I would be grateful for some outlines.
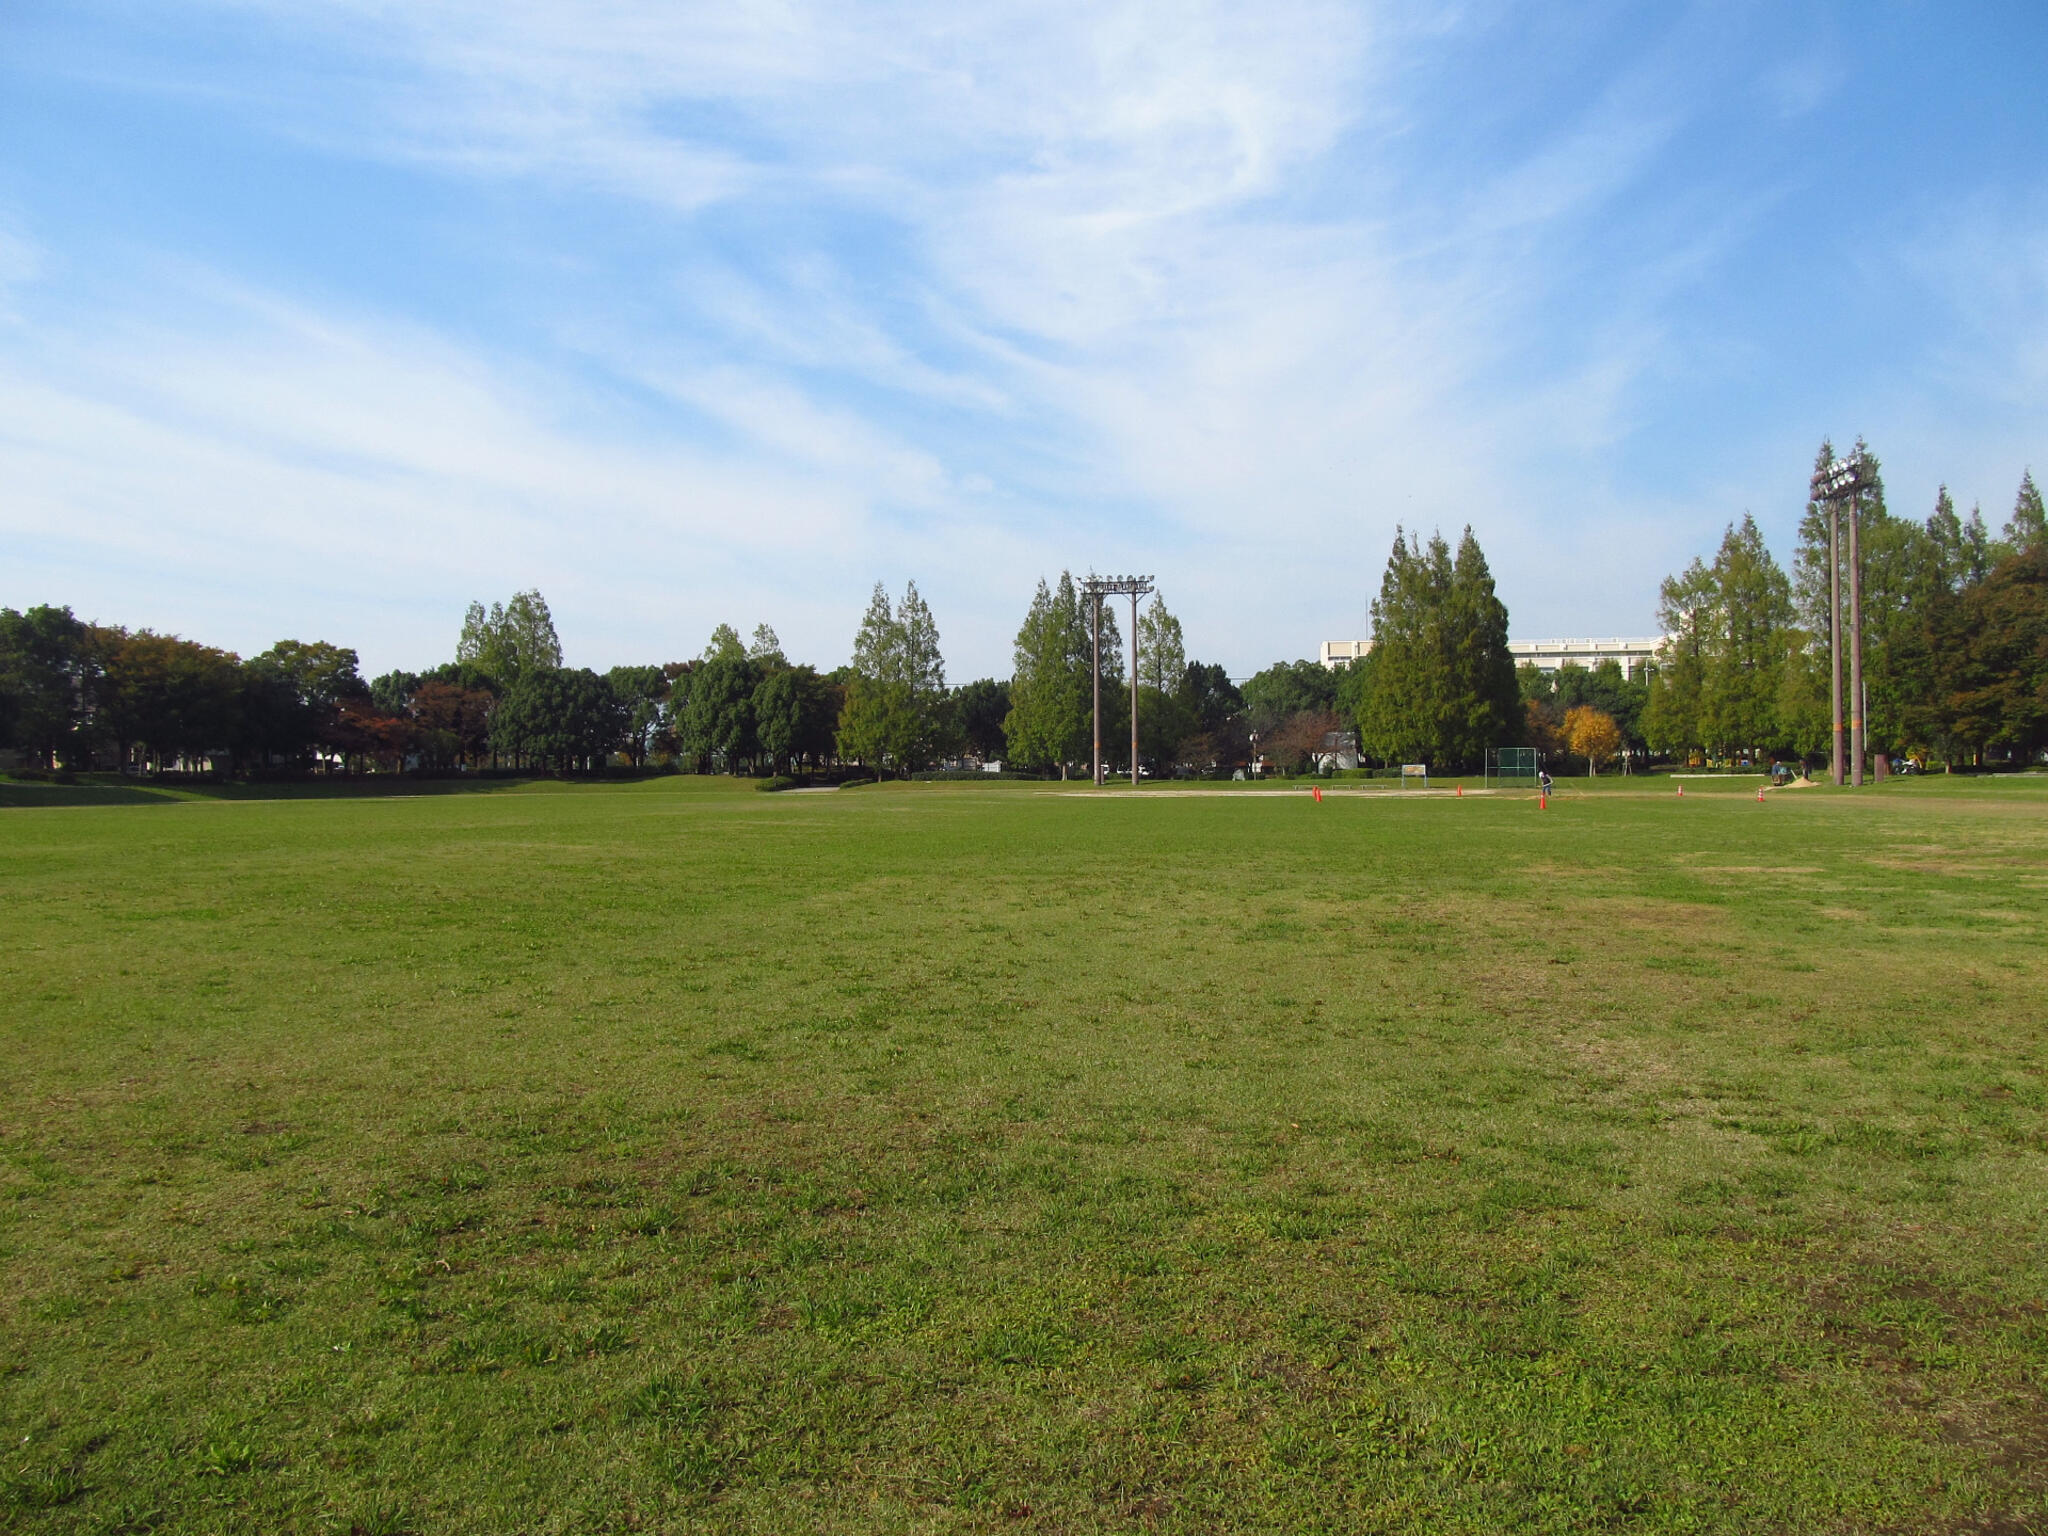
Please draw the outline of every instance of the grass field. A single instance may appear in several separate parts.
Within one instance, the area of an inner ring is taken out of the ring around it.
[[[705,780],[362,798],[92,802],[96,791],[18,786],[0,814],[0,1528],[30,1531],[1551,1531],[2018,1532],[2048,1530],[2048,780],[1754,793],[1754,783],[1604,784],[1537,808],[1527,797],[1051,794],[1025,786],[884,786],[793,797]]]

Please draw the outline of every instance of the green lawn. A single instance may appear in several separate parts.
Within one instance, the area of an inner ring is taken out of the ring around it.
[[[42,1531],[1702,1531],[2029,1532],[2048,1524],[2048,954],[2048,779],[1756,793],[1754,781],[1575,785],[1542,812],[1525,796],[1050,794],[1028,785],[883,786],[801,796],[674,780],[407,797],[89,802],[91,792],[13,786],[0,832],[0,1528]]]

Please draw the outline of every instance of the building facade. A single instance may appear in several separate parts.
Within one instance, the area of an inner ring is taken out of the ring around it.
[[[1509,642],[1508,648],[1517,666],[1532,664],[1547,673],[1554,673],[1569,663],[1590,671],[1611,660],[1618,664],[1624,676],[1631,679],[1637,678],[1652,665],[1665,642],[1663,637],[1646,638],[1572,639]]]
[[[1509,642],[1508,649],[1518,667],[1530,663],[1547,673],[1553,673],[1571,663],[1590,671],[1611,660],[1618,664],[1625,677],[1636,679],[1645,672],[1666,640],[1662,637],[1643,638],[1569,639]],[[1333,669],[1368,655],[1372,645],[1371,640],[1338,640],[1321,642],[1319,659],[1324,668]]]

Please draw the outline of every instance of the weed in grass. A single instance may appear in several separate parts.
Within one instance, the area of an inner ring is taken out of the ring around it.
[[[89,1491],[89,1485],[77,1471],[70,1467],[56,1467],[16,1473],[8,1477],[0,1494],[13,1509],[28,1512],[56,1510],[81,1498]]]

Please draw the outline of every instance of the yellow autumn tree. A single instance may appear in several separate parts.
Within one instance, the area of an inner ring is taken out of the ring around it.
[[[1622,734],[1612,716],[1591,706],[1582,705],[1568,709],[1564,723],[1564,734],[1567,747],[1572,753],[1586,757],[1589,763],[1589,776],[1596,775],[1599,759],[1613,757],[1622,747]]]

